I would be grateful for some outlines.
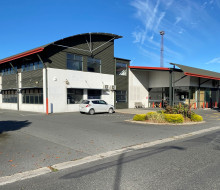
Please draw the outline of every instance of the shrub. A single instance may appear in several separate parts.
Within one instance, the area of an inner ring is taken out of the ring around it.
[[[146,114],[136,114],[133,118],[134,121],[145,121],[146,119]]]
[[[203,121],[203,117],[197,114],[192,114],[191,117],[191,121],[198,122],[199,122]]]
[[[179,114],[164,114],[165,118],[165,119],[167,122],[176,123],[183,123],[184,120],[183,115]]]
[[[156,112],[148,112],[146,118],[147,119],[151,121],[161,123],[159,122],[164,122],[165,121],[164,114]]]
[[[161,110],[157,111],[157,113],[164,114],[165,112],[165,110]]]
[[[165,110],[165,113],[168,114],[181,114],[185,117],[191,118],[191,115],[195,113],[192,111],[191,110],[189,106],[187,105],[180,105],[182,104],[171,107],[173,106],[167,106]]]

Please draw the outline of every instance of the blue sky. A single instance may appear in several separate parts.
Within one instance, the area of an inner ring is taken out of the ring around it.
[[[1,26],[0,35],[0,59],[55,41],[59,39],[81,33],[94,32],[104,32],[118,34],[124,37],[115,41],[115,56],[125,58],[131,60],[131,65],[138,66],[160,66],[160,42],[161,38],[159,31],[164,30],[164,67],[170,67],[169,63],[171,62],[214,71],[220,72],[220,37],[219,33],[220,25],[220,0],[31,0],[9,0],[0,2],[0,22]]]

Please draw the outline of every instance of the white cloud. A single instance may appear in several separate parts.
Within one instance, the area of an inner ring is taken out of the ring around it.
[[[218,58],[215,58],[211,60],[206,63],[207,64],[220,63],[220,57],[216,57]]]
[[[176,21],[175,21],[174,25],[176,25],[183,19],[180,17],[176,17]]]

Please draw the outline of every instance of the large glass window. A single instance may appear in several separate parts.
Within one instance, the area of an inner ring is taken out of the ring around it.
[[[119,102],[127,102],[127,91],[119,90],[117,90],[116,93],[116,101]]]
[[[101,60],[92,58],[93,57],[88,57],[87,62],[87,71],[91,72],[95,72],[100,73],[101,71]]]
[[[25,104],[43,104],[43,89],[41,88],[38,88],[34,89],[23,89],[22,92],[22,102]]]
[[[123,76],[127,76],[127,64],[123,63],[116,63],[116,74],[119,75]]]
[[[29,71],[41,69],[43,68],[43,63],[40,61],[35,61],[37,62],[25,64],[21,66],[21,72],[25,71]]]
[[[67,53],[67,69],[73,70],[77,70],[82,71],[83,63],[83,57],[79,55]]]
[[[78,89],[68,88],[67,91],[67,104],[79,104],[79,103],[83,98],[83,89]]]
[[[17,103],[17,91],[15,90],[2,90],[2,102],[5,103]]]
[[[101,99],[101,90],[88,90],[88,99]]]

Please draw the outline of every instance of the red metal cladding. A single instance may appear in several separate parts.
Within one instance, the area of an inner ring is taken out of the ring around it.
[[[192,73],[184,72],[185,75],[198,77],[203,78],[212,79],[216,80],[220,80],[220,78],[209,76],[196,74]]]
[[[0,60],[0,64],[8,62],[14,60],[24,57],[26,57],[26,56],[34,54],[40,52],[44,50],[44,48],[39,48],[32,50],[22,53],[18,54],[19,55],[12,56],[8,58],[6,58],[2,60]]]
[[[137,69],[150,70],[156,70],[169,71],[170,69],[169,68],[159,67],[150,67],[136,66],[129,66],[129,68],[133,69]]]
[[[49,113],[48,102],[48,98],[46,98],[46,112],[47,116]]]

